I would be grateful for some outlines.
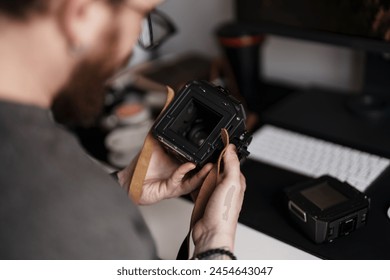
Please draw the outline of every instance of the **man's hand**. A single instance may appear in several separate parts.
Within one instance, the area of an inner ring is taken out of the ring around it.
[[[222,179],[211,196],[206,207],[203,217],[196,223],[193,229],[193,238],[195,246],[195,254],[216,248],[224,248],[233,252],[235,235],[239,215],[243,201],[246,184],[244,176],[240,173],[240,163],[238,159],[234,145],[229,146],[223,158],[224,162],[224,171],[221,175]]]
[[[139,204],[145,205],[152,204],[165,199],[182,196],[191,192],[200,187],[208,173],[212,168],[212,164],[205,165],[200,171],[190,177],[188,173],[197,167],[192,163],[178,164],[177,161],[167,154],[165,150],[161,147],[157,140],[153,139],[153,149],[151,158],[143,186]],[[119,182],[123,187],[128,188],[133,174],[136,162],[134,159],[128,167],[118,173]]]

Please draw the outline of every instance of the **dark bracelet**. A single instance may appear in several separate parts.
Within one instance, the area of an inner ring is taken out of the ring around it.
[[[215,248],[217,249],[211,249],[204,252],[198,254],[193,257],[194,260],[197,260],[210,259],[208,258],[214,255],[225,255],[231,258],[231,260],[237,260],[236,256],[231,252],[228,250],[223,249],[219,248]]]

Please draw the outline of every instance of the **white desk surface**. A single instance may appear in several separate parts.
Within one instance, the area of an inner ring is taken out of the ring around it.
[[[149,227],[156,242],[159,255],[162,259],[175,259],[179,248],[188,231],[188,227],[193,204],[181,198],[163,201],[157,204],[150,206],[141,206],[140,209]],[[246,260],[259,260],[263,259],[272,260],[286,260],[290,259],[305,260],[319,259],[314,256],[269,236],[248,227],[240,223],[237,230],[235,248],[235,253],[239,259]]]

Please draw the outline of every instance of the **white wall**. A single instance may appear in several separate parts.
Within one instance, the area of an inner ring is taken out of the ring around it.
[[[266,78],[304,86],[311,85],[316,85],[339,89],[356,90],[360,85],[360,70],[361,58],[358,54],[348,49],[316,43],[273,36],[270,36],[263,47],[262,54],[262,62],[263,74]],[[220,50],[214,35],[215,30],[218,25],[234,18],[233,0],[166,0],[159,8],[171,17],[178,28],[178,33],[163,45],[160,51],[162,55],[196,51],[212,56],[219,55]],[[138,51],[136,58],[146,56]]]
[[[362,56],[361,54],[346,48],[294,39],[270,36],[263,47],[262,54],[263,61],[262,64],[263,76],[268,79],[277,80],[289,83],[305,86],[309,86],[313,85],[337,89],[348,90],[358,90],[361,85],[361,78]]]
[[[168,41],[161,49],[162,53],[171,53],[191,51],[196,51],[213,56],[219,54],[219,48],[214,33],[217,26],[234,18],[233,0],[167,0],[158,8],[170,16],[175,23],[178,29],[177,35]]]

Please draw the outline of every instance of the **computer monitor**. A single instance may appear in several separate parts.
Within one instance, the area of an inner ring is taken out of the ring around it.
[[[240,24],[260,33],[272,34],[320,42],[342,46],[364,51],[366,56],[364,69],[365,69],[362,91],[364,95],[357,99],[350,100],[347,107],[354,112],[369,119],[376,120],[383,118],[390,118],[390,109],[389,105],[390,91],[390,1],[386,0],[236,0],[237,19]]]

